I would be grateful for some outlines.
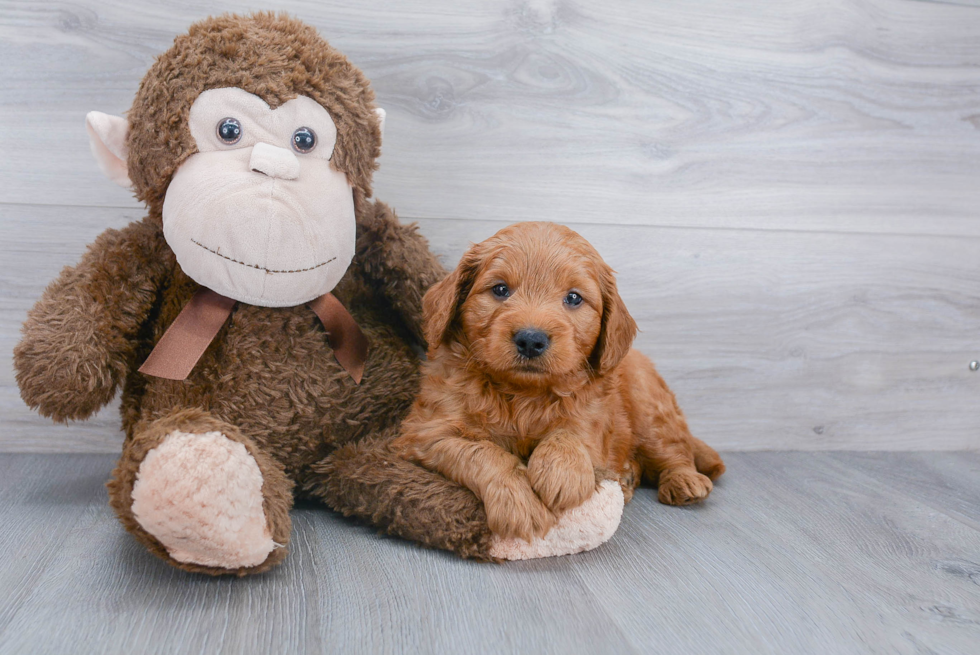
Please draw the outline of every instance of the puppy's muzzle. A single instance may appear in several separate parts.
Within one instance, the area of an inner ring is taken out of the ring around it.
[[[541,330],[530,328],[525,328],[514,334],[513,341],[516,346],[518,353],[523,357],[529,359],[533,359],[538,357],[545,353],[550,344],[550,340],[547,334]]]

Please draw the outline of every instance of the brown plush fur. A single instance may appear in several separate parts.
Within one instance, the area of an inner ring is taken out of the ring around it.
[[[404,536],[425,535],[424,545],[453,551],[464,557],[487,561],[494,560],[489,554],[492,536],[481,504],[474,505],[475,497],[471,491],[439,474],[430,472],[400,457],[390,450],[390,442],[398,433],[398,425],[371,439],[346,445],[336,451],[324,465],[315,466],[323,475],[312,478],[316,482],[309,487],[330,506],[342,509],[345,515],[365,518],[375,525],[386,526],[390,533]],[[412,480],[413,484],[405,484],[405,480]]]
[[[588,242],[570,229],[550,223],[520,223],[469,249],[452,275],[432,287],[424,298],[425,328],[430,348],[421,392],[392,447],[402,455],[470,488],[483,500],[491,529],[502,536],[528,539],[546,534],[560,513],[584,502],[595,490],[596,470],[610,471],[619,477],[628,500],[641,475],[659,486],[659,500],[669,504],[687,504],[705,499],[725,467],[716,452],[691,434],[676,399],[647,358],[631,347],[637,328],[618,293],[613,272]],[[515,344],[515,334],[530,327],[547,335],[548,345],[539,357],[521,356]],[[582,297],[579,304],[564,302],[570,291]]]
[[[191,105],[204,90],[236,86],[263,99],[272,109],[301,94],[311,98],[327,110],[337,126],[337,141],[331,163],[346,174],[359,199],[371,197],[371,179],[381,147],[380,125],[373,111],[374,94],[366,78],[343,54],[327,45],[314,28],[282,14],[258,13],[246,18],[228,15],[206,19],[191,26],[188,33],[177,37],[171,49],[159,56],[142,81],[129,114],[129,173],[138,197],[152,208],[161,206],[169,181],[182,162],[197,151],[192,137],[186,126]]]
[[[127,439],[109,493],[123,524],[153,552],[187,571],[242,574],[264,570],[282,559],[286,550],[277,548],[265,563],[251,569],[231,571],[178,563],[131,517],[133,480],[144,457],[176,425],[189,432],[217,430],[246,446],[263,472],[267,521],[277,543],[287,543],[291,492],[324,499],[333,509],[371,521],[391,533],[486,560],[490,536],[481,504],[468,490],[408,462],[392,462],[385,443],[409,408],[417,391],[420,361],[414,350],[422,340],[421,299],[426,289],[446,274],[414,226],[402,226],[387,205],[368,200],[380,139],[371,90],[362,74],[307,26],[285,17],[261,14],[250,17],[226,16],[200,21],[157,60],[144,79],[130,113],[129,172],[138,196],[148,204],[149,216],[121,230],[108,230],[94,242],[78,265],[64,270],[29,313],[15,356],[16,377],[26,404],[57,421],[86,419],[122,388],[122,417]],[[135,371],[199,286],[182,272],[162,234],[161,209],[171,175],[195,149],[187,126],[188,110],[200,91],[227,86],[239,86],[275,106],[303,93],[327,108],[339,128],[333,163],[346,173],[354,188],[357,234],[355,259],[334,292],[369,338],[370,350],[362,383],[357,386],[334,358],[321,325],[308,307],[266,308],[240,303],[185,382],[148,377]]]

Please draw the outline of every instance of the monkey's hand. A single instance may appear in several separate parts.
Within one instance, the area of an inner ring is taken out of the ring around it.
[[[14,367],[22,399],[42,415],[59,422],[86,419],[111,400],[129,368],[135,349],[135,338],[155,303],[167,256],[160,228],[147,219],[120,230],[106,230],[90,247],[77,266],[65,268],[29,312],[22,330],[24,336],[14,350]]]
[[[428,288],[443,278],[447,273],[430,249],[427,240],[419,233],[415,224],[402,225],[393,210],[383,203],[376,201],[358,213],[357,240],[354,264],[360,266],[365,276],[376,285],[404,320],[406,325],[419,340],[421,344],[425,344],[422,328],[422,299]]]

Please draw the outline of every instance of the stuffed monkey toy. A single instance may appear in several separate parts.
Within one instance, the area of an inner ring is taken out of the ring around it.
[[[290,511],[295,497],[313,498],[398,536],[481,560],[565,553],[593,547],[614,531],[620,514],[584,506],[539,543],[506,544],[489,531],[482,505],[468,489],[392,455],[387,447],[417,393],[422,352],[421,297],[445,272],[414,227],[401,225],[390,208],[372,199],[372,176],[380,150],[384,117],[363,74],[305,24],[281,15],[211,17],[194,25],[157,59],[142,81],[127,119],[91,112],[86,121],[93,153],[106,176],[131,189],[149,210],[145,219],[99,235],[77,266],[66,268],[29,312],[15,356],[16,377],[26,404],[58,422],[86,419],[122,390],[123,451],[108,485],[111,505],[127,530],[156,555],[186,571],[243,575],[267,570],[284,559],[290,535]]]

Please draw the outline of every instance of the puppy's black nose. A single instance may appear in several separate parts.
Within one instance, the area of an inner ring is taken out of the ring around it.
[[[514,335],[513,340],[517,348],[518,353],[525,358],[532,359],[538,357],[544,353],[550,344],[549,336],[544,332],[536,329],[522,329]]]

